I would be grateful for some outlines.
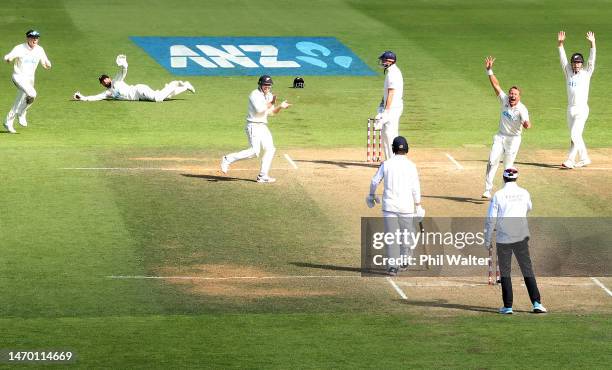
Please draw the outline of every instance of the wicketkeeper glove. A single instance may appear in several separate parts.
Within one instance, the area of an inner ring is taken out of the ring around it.
[[[281,101],[280,108],[284,109],[288,108],[291,104],[290,105],[287,101],[283,101],[282,103]]]
[[[82,94],[78,91],[74,93],[73,98],[73,99],[77,100],[81,100],[82,96]]]
[[[369,194],[366,198],[366,200],[365,200],[368,207],[368,208],[372,208],[377,204],[375,203],[380,203],[380,198],[373,194]]]
[[[127,58],[125,55],[121,54],[116,57],[116,63],[118,66],[127,68],[128,67]]]

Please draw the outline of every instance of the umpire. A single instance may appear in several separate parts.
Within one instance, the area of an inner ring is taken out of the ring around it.
[[[519,264],[533,307],[533,313],[547,313],[546,309],[541,303],[541,299],[531,261],[528,245],[530,235],[527,222],[527,213],[533,208],[529,192],[517,185],[518,169],[510,167],[503,172],[504,187],[495,193],[490,203],[485,224],[485,245],[488,250],[492,248],[492,238],[493,230],[496,229],[496,240],[498,260],[501,276],[502,295],[504,306],[499,309],[499,314],[512,314],[513,294],[511,276],[511,261],[513,252]]]

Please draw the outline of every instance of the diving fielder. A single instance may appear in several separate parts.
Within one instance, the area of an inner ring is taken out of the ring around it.
[[[527,129],[531,127],[528,111],[525,105],[520,102],[520,89],[513,85],[509,90],[507,95],[502,90],[497,79],[494,74],[492,69],[495,59],[490,56],[485,59],[485,66],[489,80],[497,96],[500,103],[500,110],[499,131],[493,138],[493,143],[487,165],[485,180],[485,190],[481,198],[490,199],[493,186],[493,181],[502,155],[505,169],[512,167],[520,146],[522,130],[523,128]]]
[[[399,136],[399,120],[403,111],[403,76],[396,64],[396,54],[391,51],[386,51],[379,56],[379,63],[384,69],[385,75],[383,97],[377,110],[376,121],[376,129],[381,129],[382,143],[385,155],[385,159],[391,158],[393,154],[392,147],[392,143],[395,137]]]
[[[382,207],[385,229],[385,233],[394,233],[398,230],[405,230],[409,233],[415,233],[415,220],[420,221],[425,215],[425,211],[421,205],[420,182],[416,166],[406,155],[409,150],[408,142],[404,137],[398,136],[392,141],[393,156],[382,163],[371,181],[369,194],[366,198],[366,203],[369,208],[373,208],[379,199],[375,194],[379,183],[384,180],[384,189],[382,201]],[[400,262],[405,258],[412,255],[411,245],[399,245],[395,242],[386,245],[387,249],[387,257],[391,260],[386,272],[391,276],[396,276],[401,268],[407,267]]]
[[[225,175],[229,170],[229,166],[233,163],[237,161],[255,157],[259,157],[262,148],[264,152],[261,162],[261,168],[256,180],[259,183],[272,183],[277,180],[269,176],[269,172],[274,155],[275,149],[272,136],[267,124],[268,115],[274,115],[287,108],[291,105],[287,101],[283,101],[280,105],[275,106],[276,98],[271,91],[273,83],[272,78],[267,75],[262,75],[258,81],[258,88],[252,91],[249,96],[248,111],[245,130],[250,146],[249,148],[242,151],[225,155],[221,161],[221,170]]]
[[[589,113],[588,96],[590,84],[590,80],[594,71],[596,54],[595,37],[594,33],[590,31],[586,33],[586,39],[590,42],[591,46],[588,62],[586,68],[583,68],[584,57],[579,53],[573,53],[570,59],[571,65],[569,65],[563,45],[565,40],[565,32],[561,30],[558,34],[558,47],[561,65],[566,79],[568,101],[567,114],[567,121],[570,132],[571,142],[567,160],[562,163],[562,167],[566,169],[571,169],[586,166],[591,163],[584,140],[582,136]],[[575,162],[577,156],[579,157],[579,161]]]
[[[15,46],[4,58],[5,62],[14,64],[14,71],[11,79],[17,88],[17,95],[13,106],[7,115],[4,126],[9,133],[16,133],[13,124],[16,115],[20,125],[26,128],[27,124],[26,114],[28,108],[32,105],[37,95],[37,93],[34,87],[36,69],[39,63],[46,69],[51,68],[51,64],[44,50],[39,44],[40,33],[35,30],[29,30],[26,34],[26,42]]]
[[[143,84],[129,85],[124,81],[127,74],[128,65],[126,55],[118,55],[116,59],[116,63],[120,68],[120,70],[113,80],[106,74],[99,76],[99,82],[107,89],[99,94],[91,96],[84,96],[78,91],[73,94],[73,99],[83,101],[117,100],[136,101],[143,101],[162,102],[186,91],[195,92],[194,87],[187,81],[172,81],[164,86],[163,90],[154,90],[147,85]]]

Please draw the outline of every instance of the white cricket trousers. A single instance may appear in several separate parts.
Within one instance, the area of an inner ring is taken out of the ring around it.
[[[154,90],[147,85],[143,84],[139,84],[135,85],[137,93],[138,100],[152,101],[157,102],[161,102],[165,100],[173,97],[181,93],[186,91],[187,89],[183,84],[178,81],[171,81],[170,83],[166,84],[162,90]]]
[[[389,110],[389,114],[387,122],[383,124],[381,132],[382,143],[385,155],[385,159],[389,159],[394,155],[392,149],[392,145],[393,141],[399,134],[399,121],[403,111],[403,106],[398,108],[393,108]]]
[[[588,159],[588,155],[586,146],[583,137],[582,137],[584,129],[589,113],[589,106],[569,106],[567,112],[567,119],[571,140],[570,149],[568,153],[568,159],[574,162],[577,155],[581,161],[582,160]]]
[[[226,155],[227,160],[230,164],[236,161],[260,156],[261,148],[264,152],[262,159],[261,164],[260,176],[264,177],[268,175],[276,149],[275,149],[272,136],[267,124],[261,123],[254,123],[248,122],[245,128],[245,132],[249,140],[250,148],[246,149],[242,151]]]
[[[37,93],[34,87],[34,76],[25,76],[13,74],[12,78],[13,82],[17,88],[17,95],[14,103],[6,118],[6,123],[11,124],[16,116],[25,116],[27,110],[33,103],[37,95]]]
[[[503,155],[504,169],[511,167],[513,167],[521,142],[521,136],[510,136],[499,134],[494,135],[492,147],[487,165],[485,181],[485,191],[492,191],[494,178],[500,161]]]
[[[404,243],[403,236],[400,243],[394,239],[393,243],[386,244],[387,252],[387,257],[390,259],[388,268],[393,267],[399,268],[401,264],[399,261],[403,260],[404,257],[412,256],[413,250],[416,246],[413,242],[413,235],[416,239],[415,230],[415,214],[411,213],[404,213],[383,211],[385,233],[395,233],[398,231],[403,234],[405,230],[408,235],[407,243]]]

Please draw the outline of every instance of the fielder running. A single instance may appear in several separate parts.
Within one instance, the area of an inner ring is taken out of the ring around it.
[[[421,205],[421,197],[419,177],[416,166],[406,155],[409,150],[408,142],[404,137],[398,136],[392,141],[393,156],[382,163],[371,181],[369,194],[366,198],[366,204],[370,209],[380,200],[375,194],[379,184],[384,178],[384,189],[382,201],[382,207],[385,229],[385,233],[394,233],[398,230],[405,230],[409,233],[414,233],[416,229],[415,224],[415,217],[419,222],[425,215],[425,211]],[[396,276],[401,269],[407,266],[401,262],[412,255],[412,245],[399,245],[395,242],[386,245],[387,249],[387,256],[390,262],[387,271],[389,275]]]
[[[567,122],[570,132],[571,142],[567,160],[562,163],[562,167],[566,169],[571,169],[586,166],[591,163],[584,140],[582,136],[589,113],[588,96],[590,84],[590,80],[594,71],[596,54],[595,37],[594,33],[590,31],[586,33],[586,38],[591,44],[590,54],[586,68],[583,68],[584,57],[579,53],[574,53],[571,57],[571,66],[569,65],[563,45],[565,40],[565,32],[561,30],[558,34],[558,47],[561,64],[566,80],[568,101],[567,114]],[[578,155],[579,161],[575,161]]]
[[[403,111],[403,79],[402,74],[396,63],[396,54],[391,51],[386,51],[379,56],[379,63],[384,69],[385,76],[383,97],[377,110],[376,121],[376,129],[381,130],[382,142],[386,160],[393,156],[392,143],[395,137],[399,136],[399,120]]]
[[[503,155],[504,169],[512,167],[520,146],[522,130],[523,128],[527,129],[531,127],[528,111],[525,105],[520,102],[520,89],[515,86],[510,87],[507,96],[500,86],[498,81],[494,74],[492,69],[495,59],[490,56],[485,59],[485,66],[489,80],[497,96],[500,103],[500,110],[499,131],[493,138],[493,142],[487,166],[485,178],[485,190],[481,198],[490,199],[493,186],[493,182],[500,160]]]
[[[32,105],[37,95],[37,93],[34,87],[36,69],[39,63],[46,69],[51,68],[51,63],[47,57],[45,51],[39,44],[40,32],[33,30],[29,30],[26,34],[26,42],[15,46],[4,58],[5,62],[14,64],[14,69],[12,77],[13,82],[17,88],[17,95],[13,106],[7,115],[4,126],[9,133],[16,133],[13,125],[16,115],[20,125],[26,128],[27,124],[26,114],[28,108]]]
[[[225,174],[227,173],[231,164],[237,161],[255,157],[259,157],[262,147],[264,152],[261,162],[261,169],[256,181],[260,183],[272,183],[277,180],[269,176],[269,172],[275,151],[272,135],[267,125],[267,121],[268,115],[274,115],[287,108],[291,105],[287,101],[283,101],[280,105],[275,106],[276,98],[271,91],[273,83],[272,78],[267,75],[262,75],[258,81],[258,88],[252,91],[249,96],[248,111],[245,130],[250,146],[249,148],[242,151],[225,155],[222,159],[221,164],[221,171]]]
[[[485,224],[485,245],[488,250],[493,249],[492,240],[493,230],[496,229],[496,245],[501,277],[502,295],[504,306],[499,309],[500,314],[512,314],[513,298],[511,275],[511,262],[513,253],[518,261],[532,305],[533,313],[547,313],[546,309],[541,303],[541,299],[531,261],[528,243],[530,235],[527,220],[527,213],[533,208],[529,192],[516,184],[519,171],[515,168],[508,168],[503,172],[504,187],[495,193],[490,203]]]
[[[78,91],[74,93],[73,98],[80,101],[98,101],[107,99],[111,100],[140,101],[162,102],[186,91],[195,92],[194,87],[187,81],[172,81],[164,86],[163,90],[154,90],[147,85],[142,84],[132,85],[128,85],[124,80],[127,74],[128,65],[126,55],[117,55],[116,62],[120,69],[113,81],[109,76],[104,74],[99,77],[99,82],[107,89],[100,94],[89,96],[84,96]]]

